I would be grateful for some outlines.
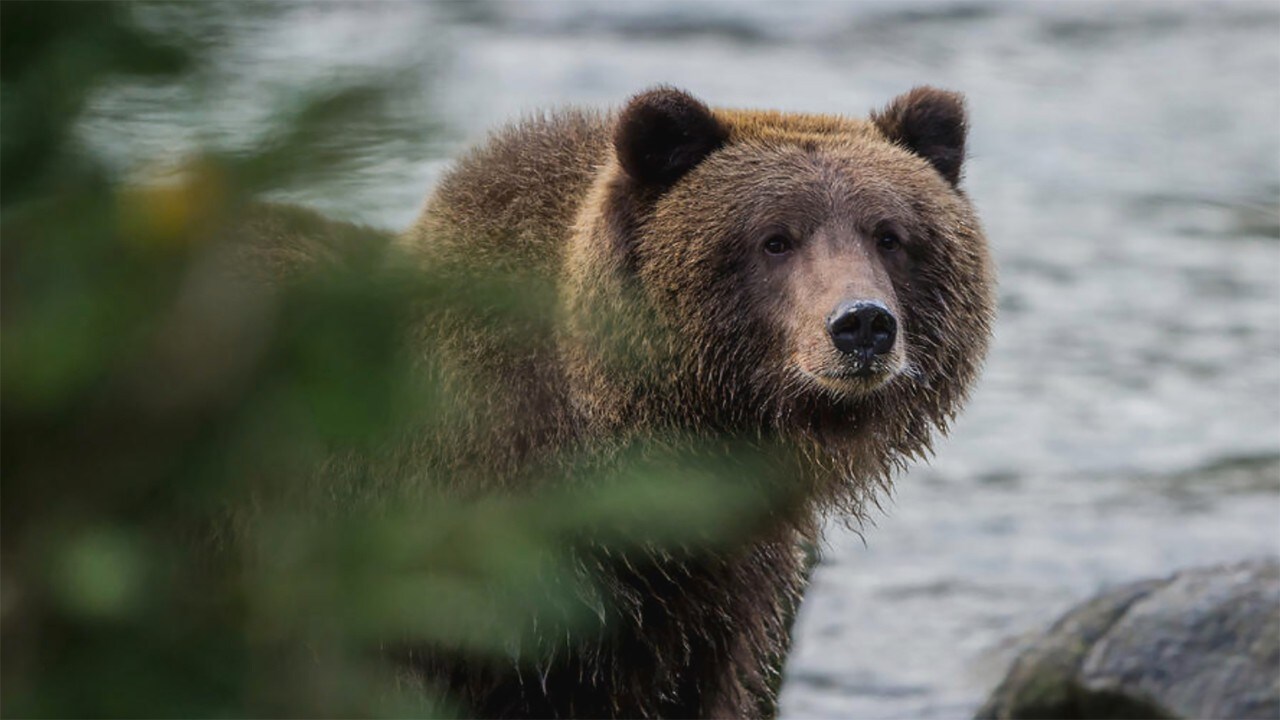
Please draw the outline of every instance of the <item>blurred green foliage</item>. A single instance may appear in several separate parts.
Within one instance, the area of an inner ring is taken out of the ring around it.
[[[214,33],[199,32],[211,9],[200,4],[0,3],[0,189],[2,471],[0,475],[0,593],[4,716],[453,715],[449,702],[399,682],[377,648],[422,642],[519,660],[567,634],[598,633],[608,602],[575,563],[573,550],[585,543],[650,552],[732,540],[769,509],[762,496],[743,487],[742,478],[768,470],[765,456],[719,439],[704,447],[635,447],[605,463],[589,457],[567,458],[548,473],[580,465],[576,492],[549,480],[543,493],[466,499],[448,491],[458,481],[445,474],[402,486],[367,459],[437,430],[460,410],[419,346],[405,343],[405,329],[430,320],[430,313],[476,309],[545,321],[551,310],[528,288],[408,274],[386,261],[387,233],[260,202],[265,193],[342,169],[374,131],[395,83],[320,88],[276,116],[260,141],[246,149],[158,159],[174,170],[159,179],[124,176],[85,145],[80,131],[98,91],[117,83],[192,83],[219,47]],[[142,11],[154,12],[187,31],[180,38],[157,30]],[[266,248],[246,244],[264,236],[287,240]],[[315,243],[306,253],[286,242],[297,236]]]

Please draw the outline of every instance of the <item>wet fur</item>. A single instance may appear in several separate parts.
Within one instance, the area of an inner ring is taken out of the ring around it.
[[[731,435],[781,441],[802,461],[796,501],[737,548],[673,556],[658,552],[618,564],[585,547],[579,563],[609,590],[610,635],[570,645],[535,663],[533,673],[508,665],[419,650],[406,662],[431,687],[444,687],[478,716],[744,717],[771,712],[778,666],[789,642],[788,622],[804,587],[803,544],[815,541],[820,516],[833,511],[856,517],[907,461],[927,456],[934,430],[946,431],[977,372],[991,331],[994,281],[984,235],[959,184],[964,134],[963,105],[955,94],[919,88],[869,119],[708,109],[681,92],[660,88],[638,97],[619,115],[572,111],[534,117],[505,129],[462,158],[434,192],[421,218],[398,242],[399,248],[433,271],[492,272],[547,281],[554,295],[554,317],[544,329],[499,325],[461,316],[430,330],[459,386],[476,408],[475,420],[460,430],[460,441],[485,451],[468,457],[463,493],[522,492],[531,480],[526,468],[551,463],[565,450],[619,446],[636,437]],[[903,326],[903,370],[884,385],[850,393],[818,386],[797,371],[784,302],[759,308],[760,281],[748,272],[750,247],[726,241],[753,233],[743,218],[767,216],[781,198],[803,198],[801,212],[818,217],[844,201],[842,193],[878,199],[846,219],[851,229],[861,221],[857,213],[896,213],[911,225],[910,268],[877,274],[892,290]]]

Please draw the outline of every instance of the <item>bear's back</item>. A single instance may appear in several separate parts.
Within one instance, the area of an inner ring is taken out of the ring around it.
[[[498,130],[486,142],[463,156],[438,184],[420,218],[401,240],[408,250],[425,258],[494,269],[503,268],[516,272],[554,272],[581,203],[600,166],[610,157],[610,120],[606,115],[582,110],[569,110],[532,117]]]

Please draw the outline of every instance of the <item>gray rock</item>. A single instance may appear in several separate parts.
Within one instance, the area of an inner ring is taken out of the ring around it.
[[[1025,650],[976,716],[984,720],[1043,718],[1280,718],[1280,561],[1273,558],[1185,571],[1166,579],[1139,582],[1112,589],[1070,611]]]

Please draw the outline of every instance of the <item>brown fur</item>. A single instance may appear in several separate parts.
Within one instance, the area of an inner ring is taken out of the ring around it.
[[[581,562],[610,592],[611,635],[547,659],[536,682],[510,667],[428,653],[412,663],[427,681],[443,683],[480,716],[748,716],[766,712],[772,703],[773,667],[788,645],[787,621],[804,586],[800,544],[814,540],[818,517],[830,510],[858,516],[895,469],[929,453],[933,429],[946,431],[978,370],[991,332],[994,278],[982,230],[959,184],[965,127],[959,95],[919,87],[870,119],[711,109],[682,93],[663,87],[637,97],[615,116],[576,111],[534,118],[506,129],[460,160],[398,245],[430,269],[513,277],[551,288],[550,319],[543,328],[460,314],[430,329],[459,392],[471,398],[477,414],[459,430],[464,446],[485,449],[456,462],[476,479],[446,490],[479,494],[527,489],[529,467],[546,465],[567,449],[609,447],[638,437],[731,435],[778,443],[803,461],[794,480],[796,502],[736,548],[676,557],[657,552],[625,567],[610,565],[585,548]],[[826,334],[825,319],[838,301],[875,298],[897,315],[901,330],[892,353],[876,360],[874,377],[852,377]],[[793,240],[796,248],[782,261],[761,254],[761,239],[780,232]],[[877,242],[888,233],[902,240],[898,252],[883,251]]]

